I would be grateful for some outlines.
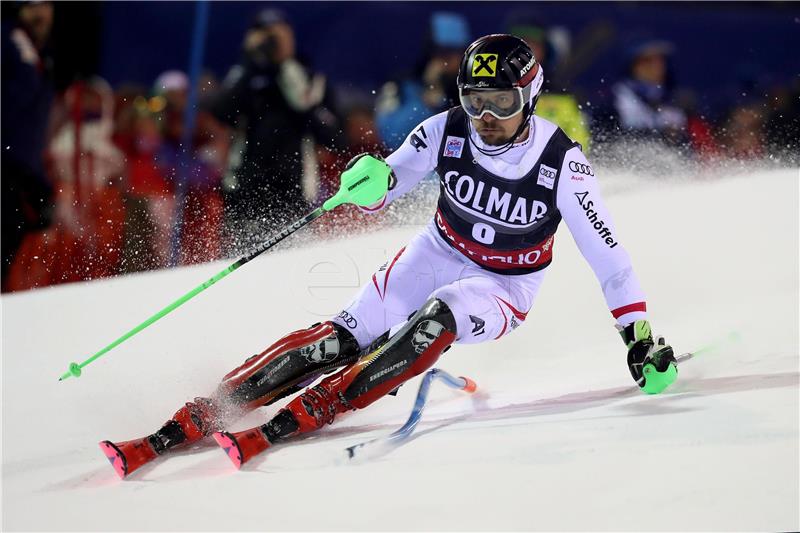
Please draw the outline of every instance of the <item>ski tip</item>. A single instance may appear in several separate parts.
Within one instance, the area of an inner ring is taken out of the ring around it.
[[[224,451],[236,468],[237,470],[240,469],[243,463],[242,458],[242,453],[236,440],[233,435],[227,432],[217,432],[213,434],[213,438]]]
[[[345,449],[345,453],[347,458],[350,462],[357,462],[362,456],[361,451],[368,443],[373,441],[367,441],[369,442],[364,442],[350,446]]]
[[[118,475],[123,480],[127,474],[127,462],[124,456],[116,446],[111,441],[101,441],[99,445],[104,454],[107,458]]]
[[[477,389],[477,384],[471,379],[467,377],[461,376],[461,378],[465,381],[465,385],[463,388],[463,390],[469,393],[474,393]]]
[[[355,450],[356,446],[350,446],[345,449],[345,454],[346,452],[347,459],[352,460],[355,456],[356,454]]]

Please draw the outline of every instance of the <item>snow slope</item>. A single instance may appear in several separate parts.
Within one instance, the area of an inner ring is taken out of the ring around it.
[[[2,298],[2,529],[86,531],[147,530],[510,530],[800,530],[798,332],[798,170],[770,170],[696,181],[660,179],[650,183],[616,176],[606,181],[607,200],[647,293],[652,323],[681,352],[713,343],[717,348],[681,366],[679,381],[668,393],[650,397],[633,388],[625,363],[625,353],[594,277],[562,226],[556,239],[555,263],[525,326],[500,342],[452,349],[437,366],[476,379],[482,393],[475,397],[434,386],[432,402],[415,439],[390,454],[361,465],[342,464],[343,448],[393,430],[408,416],[418,380],[362,412],[352,413],[314,437],[272,451],[237,473],[220,450],[210,445],[159,461],[121,482],[95,444],[101,439],[125,440],[152,432],[186,400],[209,391],[224,373],[284,333],[327,317],[419,228],[415,225],[262,256],[86,369],[82,378],[56,382],[71,360],[79,361],[226,265],[222,263],[39,290]],[[233,429],[262,423],[277,407],[254,412]]]

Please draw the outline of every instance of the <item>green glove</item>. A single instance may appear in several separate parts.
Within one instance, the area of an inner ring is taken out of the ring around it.
[[[678,371],[677,364],[672,347],[668,345],[663,337],[652,338],[650,323],[646,320],[638,320],[623,328],[618,326],[621,335],[628,349],[628,366],[633,378],[644,392],[651,394],[660,393],[676,380]]]
[[[341,182],[339,192],[322,205],[327,212],[344,203],[351,203],[363,207],[374,205],[382,200],[393,183],[394,177],[391,167],[379,156],[368,154],[359,154],[349,162],[340,178]]]

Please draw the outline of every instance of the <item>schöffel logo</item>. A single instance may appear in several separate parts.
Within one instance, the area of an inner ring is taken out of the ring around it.
[[[618,243],[611,235],[611,231],[606,225],[604,221],[599,219],[597,212],[593,209],[594,203],[593,201],[588,199],[588,191],[580,193],[575,193],[576,198],[578,199],[579,203],[584,210],[589,221],[598,234],[610,248],[614,248]]]
[[[537,184],[545,187],[553,191],[556,176],[557,172],[555,169],[545,165],[540,165],[539,174],[537,180]]]
[[[571,161],[568,166],[571,171],[576,172],[590,176],[594,176],[593,169],[588,164],[584,164],[573,161]]]
[[[464,138],[452,136],[448,136],[446,140],[444,152],[445,157],[459,158],[461,157],[465,140]]]

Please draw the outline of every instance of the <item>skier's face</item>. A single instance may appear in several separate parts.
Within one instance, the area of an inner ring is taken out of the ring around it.
[[[499,146],[509,142],[523,120],[523,112],[507,119],[499,119],[488,113],[484,113],[480,119],[470,118],[472,124],[481,139],[485,144],[493,146]],[[518,141],[524,140],[527,136],[527,130],[519,136]]]

